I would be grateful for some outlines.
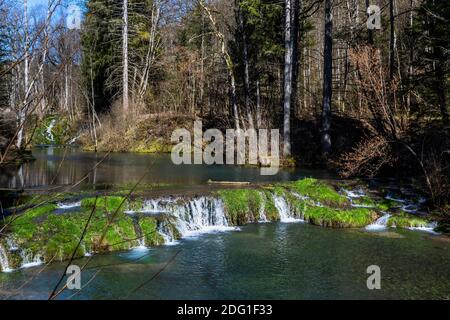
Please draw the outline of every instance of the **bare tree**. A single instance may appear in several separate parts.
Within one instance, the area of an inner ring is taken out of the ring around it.
[[[324,56],[323,79],[323,92],[322,115],[322,132],[321,136],[322,146],[322,152],[325,157],[331,152],[331,133],[330,135],[331,121],[332,85],[333,73],[332,69],[333,67],[333,18],[332,14],[333,4],[333,0],[325,0],[325,20],[324,43]]]
[[[123,17],[122,21],[123,27],[122,35],[123,45],[123,98],[123,108],[125,115],[128,111],[129,107],[129,92],[128,71],[129,73],[128,66],[128,0],[123,0]]]
[[[299,0],[285,0],[285,7],[284,38],[285,60],[284,60],[283,103],[283,155],[288,158],[291,154],[291,132],[290,127],[292,103],[293,99],[293,89],[295,81],[296,72],[294,70],[297,64],[297,55],[298,49],[297,34],[298,12]]]
[[[236,80],[234,68],[234,64],[225,42],[225,37],[223,33],[219,29],[216,21],[209,8],[205,4],[204,0],[198,0],[199,4],[210,21],[213,29],[214,34],[218,40],[221,49],[221,53],[224,60],[226,64],[229,78],[230,82],[231,98],[231,102],[233,113],[235,126],[236,130],[240,128],[239,121],[239,114],[237,105],[236,86]]]

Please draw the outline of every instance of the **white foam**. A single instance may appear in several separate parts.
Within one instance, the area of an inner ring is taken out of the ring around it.
[[[389,219],[392,216],[389,214],[385,213],[382,217],[378,218],[374,223],[369,225],[365,227],[366,230],[373,231],[385,230],[387,227],[387,223]]]
[[[435,222],[431,222],[425,226],[419,227],[410,227],[408,228],[409,230],[425,232],[430,233],[435,235],[439,235],[440,233],[433,230],[437,227],[437,223]]]
[[[417,213],[419,209],[417,206],[410,204],[406,205],[405,205],[401,207],[401,210],[408,213]]]
[[[266,200],[265,195],[261,192],[259,192],[260,198],[261,198],[261,202],[259,205],[259,218],[258,222],[261,223],[267,223],[268,221],[267,217],[265,213],[265,208]]]
[[[280,221],[284,223],[294,223],[305,222],[301,219],[300,219],[293,217],[287,201],[282,197],[274,195],[273,197],[274,203],[275,206],[278,212],[280,217]]]
[[[4,249],[2,245],[0,245],[0,261],[1,271],[7,273],[7,272],[11,272],[14,270],[11,268],[10,267],[7,254],[5,249]]]
[[[76,207],[81,207],[81,201],[77,201],[79,202],[67,203],[58,203],[57,205],[57,209],[67,210],[69,209],[78,208]]]
[[[406,203],[406,200],[400,199],[399,198],[395,198],[388,194],[389,195],[385,196],[385,199],[393,201],[400,203]]]
[[[353,198],[360,198],[366,195],[365,194],[365,193],[361,188],[356,190],[348,190],[343,188],[342,191],[348,196],[346,197]]]

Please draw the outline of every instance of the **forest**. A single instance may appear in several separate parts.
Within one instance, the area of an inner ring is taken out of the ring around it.
[[[448,21],[450,8],[448,1],[391,0],[371,2],[354,0],[336,1],[289,0],[191,1],[92,0],[76,3],[58,0],[39,3],[31,11],[27,9],[27,0],[2,0],[0,4],[1,26],[0,66],[1,100],[1,163],[13,162],[24,157],[31,145],[49,143],[45,128],[53,119],[57,133],[52,137],[58,144],[79,143],[87,150],[153,152],[170,150],[169,134],[174,128],[192,125],[193,119],[202,119],[210,128],[279,128],[282,133],[283,164],[327,167],[345,176],[412,175],[420,180],[436,205],[447,207],[449,192],[449,111],[448,107],[449,49]]]
[[[449,299],[450,159],[449,81],[450,77],[450,0],[0,0],[0,299],[42,298],[121,299],[131,297],[154,299],[312,299],[412,299]],[[254,129],[280,133],[279,139],[263,146],[248,138],[249,154],[232,149],[231,162],[202,163],[202,150],[211,150],[205,142],[228,137],[229,130],[248,132]],[[75,292],[62,282],[70,264],[76,262],[91,279]],[[365,290],[367,264],[380,266],[390,283],[383,282],[383,290]],[[194,151],[175,164],[173,156],[178,129],[194,141]],[[279,164],[271,177],[259,173],[268,168],[275,153]],[[265,151],[265,156],[252,156],[250,150]],[[178,281],[188,272],[193,281]],[[212,140],[208,130],[218,133]]]

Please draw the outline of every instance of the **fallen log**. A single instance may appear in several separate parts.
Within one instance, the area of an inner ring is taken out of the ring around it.
[[[232,181],[214,181],[209,179],[207,182],[208,184],[223,185],[250,185],[250,182],[246,182]]]

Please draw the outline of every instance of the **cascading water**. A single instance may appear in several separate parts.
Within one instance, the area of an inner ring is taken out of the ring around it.
[[[21,251],[20,255],[22,259],[21,269],[22,268],[28,268],[38,266],[42,264],[43,262],[42,256],[38,254],[36,255],[31,254],[26,252],[27,251]]]
[[[364,228],[367,230],[373,231],[378,230],[383,230],[387,228],[387,223],[389,219],[391,216],[391,214],[389,214],[385,213],[382,217],[378,218],[374,223],[367,226]]]
[[[56,123],[56,121],[54,118],[50,123],[46,130],[48,140],[51,142],[54,142],[54,137],[52,131]]]
[[[0,271],[5,272],[10,272],[14,270],[10,268],[10,267],[7,254],[6,251],[2,245],[0,245]]]
[[[225,215],[223,202],[219,199],[208,197],[201,197],[187,201],[184,205],[176,205],[174,209],[169,215],[176,217],[175,225],[182,237],[189,237],[203,233],[236,230],[237,228],[229,226],[228,222]]]
[[[441,233],[434,231],[436,229],[438,225],[436,222],[432,222],[427,225],[422,227],[409,227],[408,229],[410,230],[426,232],[433,234],[438,235]]]
[[[291,211],[287,202],[285,198],[280,196],[274,195],[273,196],[274,204],[278,212],[280,217],[280,221],[284,223],[297,222],[301,222],[302,220],[301,219],[297,219],[292,216]]]
[[[137,238],[136,244],[138,248],[145,248],[145,241],[138,222],[139,217],[136,213],[156,216],[158,232],[164,239],[165,244],[176,244],[179,238],[195,237],[205,233],[239,230],[239,228],[230,225],[227,219],[223,202],[220,198],[212,196],[204,196],[192,198],[175,198],[169,197],[157,199],[146,200],[140,210],[126,211],[134,219]],[[300,222],[304,220],[296,218],[297,211],[292,208],[288,196],[273,194],[270,195],[260,191],[259,216],[258,222],[268,222],[265,210],[267,202],[273,200],[274,205],[279,214],[280,221],[284,223]],[[36,266],[43,263],[42,256],[34,254],[18,247],[12,238],[8,237],[0,248],[0,271],[5,272],[12,271],[8,258],[10,253],[17,252],[21,259],[21,268]],[[366,228],[368,230],[382,230],[386,228],[391,214],[386,213]],[[307,203],[311,206],[323,206],[307,196],[292,192],[292,196]],[[80,202],[65,203],[58,203],[58,209],[64,212],[80,206]],[[409,229],[432,232],[436,225],[431,224],[418,228]],[[346,196],[350,198],[357,198],[363,195],[362,191],[357,192],[349,191]],[[408,201],[401,201],[404,206],[408,205]]]
[[[265,195],[261,192],[259,192],[260,198],[261,198],[261,202],[259,205],[259,221],[260,223],[264,223],[268,222],[267,216],[266,216],[265,212],[265,208],[266,200]]]
[[[365,196],[366,196],[364,190],[360,189],[352,190],[342,189],[342,191],[350,202],[351,207],[358,208],[373,208],[373,205],[363,204],[357,203],[353,200],[361,198]]]
[[[58,203],[57,205],[57,209],[66,210],[72,209],[76,208],[81,207],[81,201],[76,201],[78,202],[68,203]]]

